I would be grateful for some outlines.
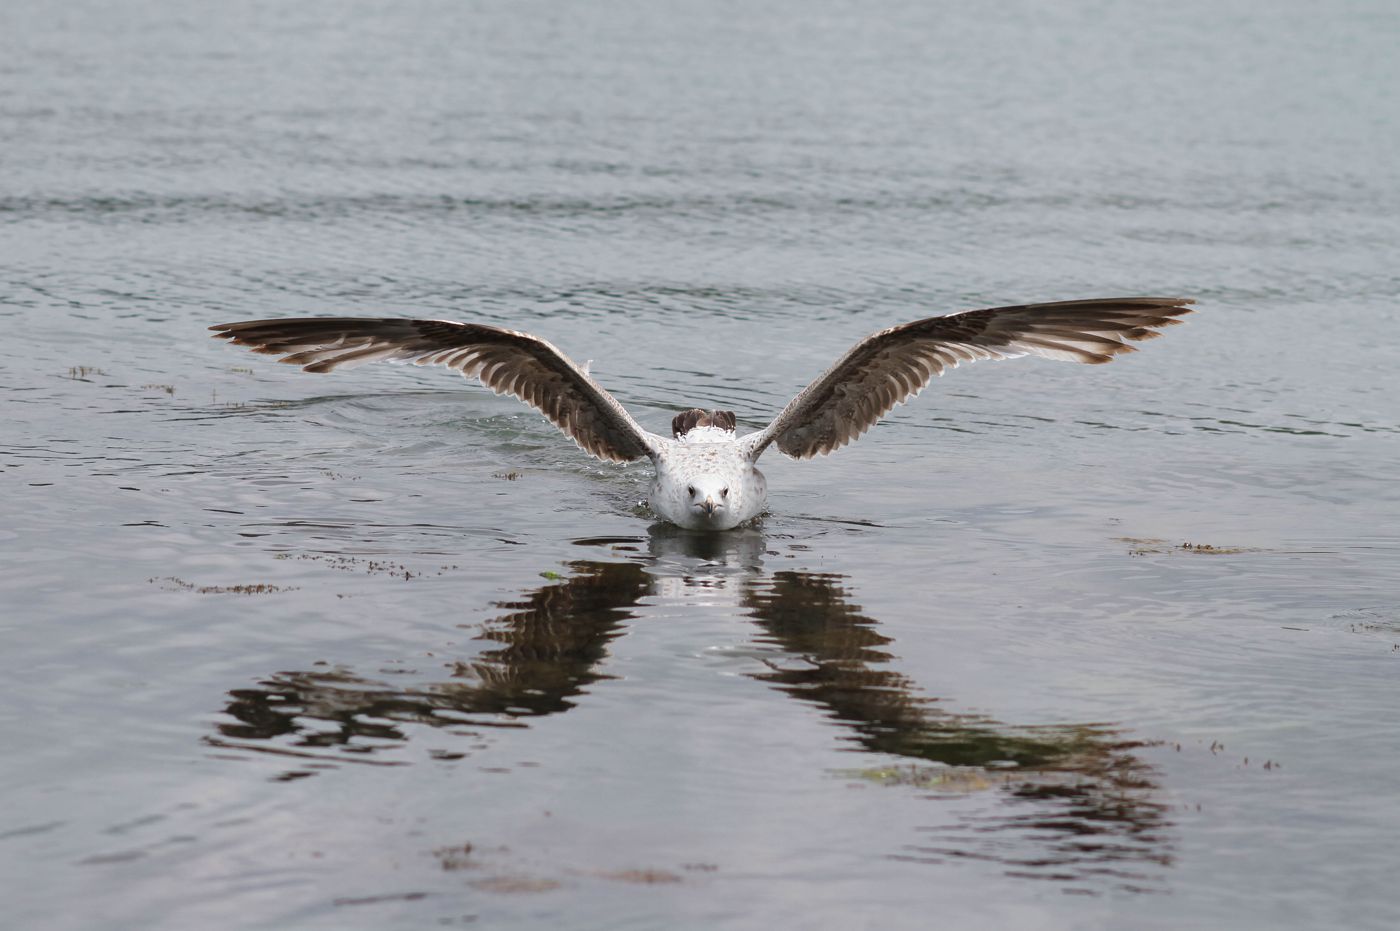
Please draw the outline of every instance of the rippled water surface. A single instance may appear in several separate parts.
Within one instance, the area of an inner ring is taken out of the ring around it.
[[[1390,928],[1398,925],[1400,706],[1400,159],[1400,15],[1390,2],[1246,4],[448,3],[49,4],[19,0],[0,10],[0,861],[8,926],[31,928],[815,927]],[[1193,295],[1200,311],[1136,356],[1093,369],[1033,360],[960,369],[837,456],[805,464],[767,455],[771,511],[758,525],[708,539],[666,529],[642,508],[649,470],[590,461],[532,412],[442,371],[382,366],[316,377],[207,339],[208,324],[265,316],[343,314],[449,317],[536,331],[582,361],[652,430],[687,405],[731,407],[754,430],[860,335],[912,318],[986,305],[1130,293]]]

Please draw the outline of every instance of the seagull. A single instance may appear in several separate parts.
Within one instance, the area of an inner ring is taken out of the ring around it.
[[[931,317],[878,331],[861,340],[799,394],[762,430],[738,437],[733,411],[690,408],[673,417],[670,438],[644,430],[613,396],[555,346],[531,334],[489,325],[430,319],[334,317],[253,320],[212,326],[213,335],[317,374],[377,361],[446,366],[535,408],[589,455],[611,462],[650,460],[656,470],[648,501],[654,512],[667,521],[690,530],[728,530],[753,519],[764,511],[768,484],[755,463],[770,445],[796,460],[829,454],[862,436],[895,406],[917,396],[933,377],[964,363],[1032,356],[1090,364],[1106,363],[1190,312],[1190,298],[1126,297],[1005,306]]]

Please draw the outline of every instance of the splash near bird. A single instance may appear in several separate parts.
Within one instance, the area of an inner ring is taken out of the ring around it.
[[[860,341],[790,402],[765,429],[739,437],[732,411],[687,409],[674,417],[670,438],[647,431],[581,367],[548,342],[530,334],[487,325],[420,319],[333,317],[244,321],[214,326],[215,336],[318,373],[378,361],[447,366],[501,394],[510,394],[536,409],[587,453],[612,463],[650,459],[656,470],[649,505],[662,518],[689,530],[726,530],[750,520],[764,511],[767,483],[755,463],[770,444],[797,460],[828,454],[860,437],[895,406],[917,395],[933,377],[966,362],[1009,359],[1028,355],[1091,364],[1106,363],[1190,312],[1191,299],[1130,297],[1007,306],[927,318],[876,332]]]

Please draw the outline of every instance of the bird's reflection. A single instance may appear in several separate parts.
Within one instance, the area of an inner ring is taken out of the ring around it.
[[[779,646],[795,659],[756,676],[795,698],[817,704],[853,731],[852,737],[863,749],[953,765],[1043,767],[1059,761],[1068,751],[1064,741],[1021,736],[994,722],[938,710],[905,675],[884,667],[893,657],[882,649],[893,641],[878,632],[876,623],[846,601],[838,575],[778,571],[767,579],[754,580],[745,586],[744,601],[764,633],[764,641]]]
[[[436,679],[411,686],[367,678],[340,667],[275,674],[256,687],[234,690],[210,744],[315,759],[288,779],[340,761],[404,765],[403,751],[415,734],[439,733],[458,738],[454,751],[433,750],[434,757],[456,759],[482,747],[484,728],[525,727],[529,718],[567,712],[603,680],[608,644],[625,632],[644,598],[679,589],[692,596],[718,591],[759,626],[758,644],[771,658],[749,676],[786,695],[824,710],[842,729],[850,749],[887,756],[902,763],[892,778],[938,795],[994,788],[1010,801],[957,822],[918,830],[918,840],[891,854],[900,859],[939,861],[963,857],[999,860],[1012,874],[1079,881],[1101,875],[1129,889],[1150,883],[1152,871],[1172,862],[1167,819],[1152,772],[1133,752],[1140,746],[1108,726],[1013,727],[982,716],[954,712],[892,667],[891,640],[849,600],[842,575],[762,570],[766,539],[757,529],[716,536],[657,529],[642,552],[628,558],[572,562],[567,577],[539,587],[480,629],[474,658],[449,665]],[[605,546],[618,541],[582,541]]]
[[[925,840],[902,851],[898,858],[936,862],[957,858],[1000,859],[1021,875],[1064,879],[1099,874],[1131,886],[1151,882],[1151,866],[1171,863],[1165,805],[1158,801],[1152,771],[1132,753],[1143,744],[1123,738],[1114,728],[1101,725],[1015,728],[982,716],[950,712],[922,693],[908,677],[885,666],[893,657],[882,648],[892,643],[859,608],[848,603],[839,576],[783,571],[747,582],[743,596],[767,643],[781,647],[790,660],[754,676],[798,699],[819,706],[849,730],[849,738],[861,749],[958,769],[872,771],[873,779],[888,778],[943,791],[998,784],[1018,803],[989,817],[983,812],[963,822],[921,830]],[[1038,836],[1038,849],[1023,856],[979,841],[1003,831]]]
[[[609,641],[620,635],[631,608],[649,589],[649,576],[638,562],[576,562],[571,564],[571,574],[562,581],[540,587],[523,600],[499,605],[508,611],[487,624],[475,640],[490,645],[471,660],[454,662],[447,680],[413,688],[395,688],[339,668],[275,674],[255,688],[233,690],[225,712],[234,720],[218,724],[218,732],[227,741],[287,739],[295,749],[334,748],[366,754],[409,739],[402,725],[425,724],[470,733],[472,727],[510,726],[515,719],[566,712],[589,684],[608,677],[598,670]],[[263,749],[242,743],[242,749]]]

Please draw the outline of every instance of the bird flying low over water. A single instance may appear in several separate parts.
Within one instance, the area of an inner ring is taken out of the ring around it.
[[[644,430],[608,392],[552,344],[529,334],[488,325],[417,319],[337,317],[258,320],[216,325],[214,336],[318,373],[380,360],[447,366],[501,394],[510,394],[535,408],[590,455],[613,463],[650,459],[657,471],[650,492],[650,506],[662,518],[688,529],[725,530],[752,519],[764,510],[767,482],[754,464],[770,444],[797,460],[828,454],[860,437],[895,406],[918,394],[934,376],[966,362],[1034,356],[1091,364],[1106,363],[1190,312],[1188,298],[1130,297],[1007,306],[927,318],[876,332],[860,341],[798,395],[764,429],[739,437],[733,411],[689,409],[674,416],[670,438]]]

